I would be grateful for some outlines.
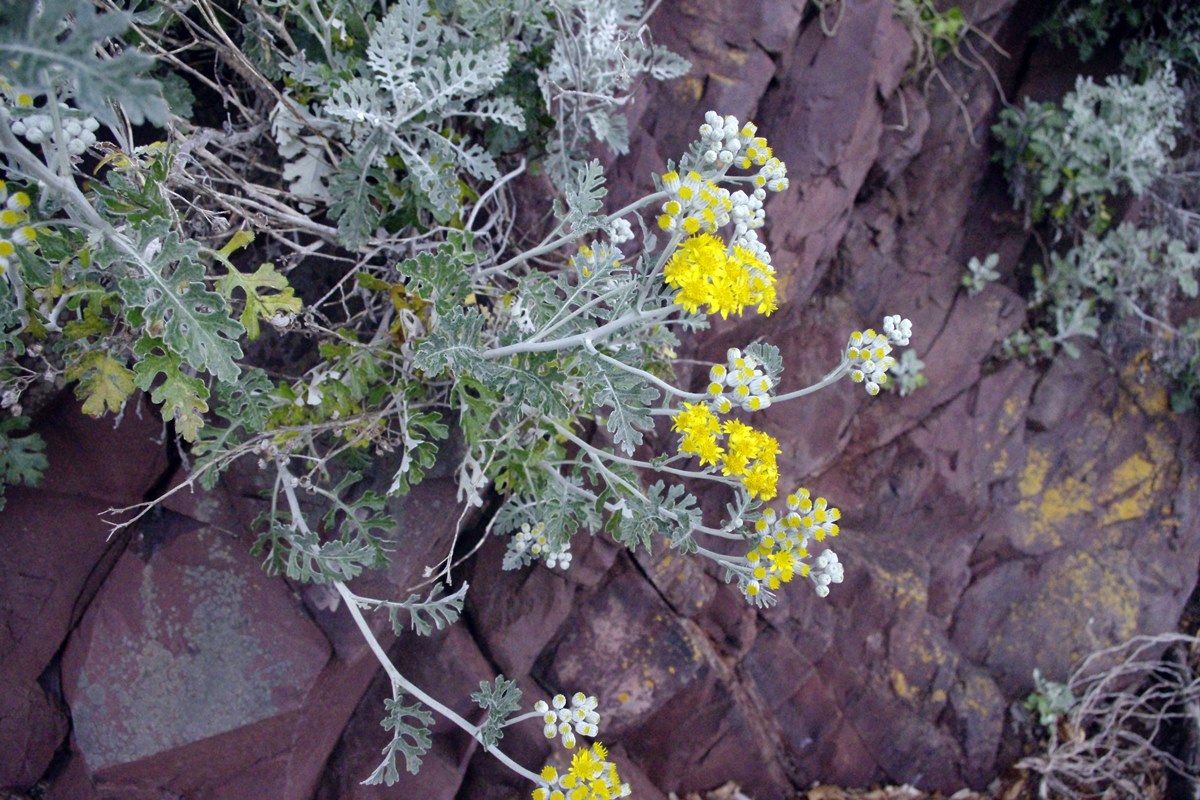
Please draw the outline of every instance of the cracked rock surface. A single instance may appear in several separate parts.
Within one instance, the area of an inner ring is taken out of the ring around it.
[[[896,312],[910,317],[929,384],[908,397],[870,397],[849,383],[767,410],[758,419],[780,442],[783,485],[803,485],[843,509],[843,533],[836,544],[847,579],[824,601],[799,584],[786,587],[778,607],[756,612],[699,561],[658,550],[631,554],[600,538],[578,540],[571,571],[500,572],[501,542],[487,541],[467,569],[471,588],[463,621],[433,639],[379,634],[401,670],[465,715],[479,683],[501,673],[518,681],[528,700],[582,690],[600,697],[601,733],[637,796],[648,800],[736,781],[754,798],[783,798],[816,780],[853,786],[887,781],[946,791],[985,784],[1015,758],[1011,705],[1030,691],[1034,667],[1059,680],[1076,658],[1132,635],[1172,630],[1196,581],[1200,534],[1196,424],[1174,414],[1135,350],[1114,359],[1095,350],[1045,366],[988,361],[997,343],[1023,323],[1023,303],[1004,280],[969,298],[958,286],[967,259],[997,252],[1009,277],[1030,240],[1014,221],[1002,180],[990,167],[986,131],[1002,101],[986,71],[945,66],[962,107],[935,83],[927,94],[904,80],[912,43],[886,0],[847,0],[835,34],[828,37],[803,1],[742,3],[666,0],[651,23],[656,39],[693,60],[693,73],[671,84],[644,88],[630,110],[632,152],[611,162],[612,203],[626,201],[687,144],[708,108],[754,120],[789,168],[791,188],[767,203],[767,241],[781,279],[781,309],[769,318],[720,321],[679,355],[709,362],[761,335],[784,351],[784,391],[817,380],[835,361],[848,333]],[[259,478],[249,466],[210,495],[179,493],[138,532],[112,538],[97,514],[179,481],[153,412],[143,403],[114,423],[86,419],[66,396],[40,416],[52,469],[38,490],[11,489],[0,533],[0,786],[26,791],[38,783],[50,798],[508,798],[528,795],[529,787],[443,722],[421,773],[391,788],[362,786],[388,737],[380,725],[387,684],[347,615],[323,592],[266,576],[250,555]],[[449,547],[458,513],[451,473],[443,470],[391,509],[402,545],[390,570],[355,584],[361,595],[402,596]],[[979,0],[962,10],[1013,57],[983,52],[1009,96],[1053,96],[1075,65],[1029,53],[1030,2]],[[508,729],[504,748],[533,769],[561,755],[534,724]],[[674,447],[665,427],[650,448]],[[723,497],[702,500],[715,514]]]

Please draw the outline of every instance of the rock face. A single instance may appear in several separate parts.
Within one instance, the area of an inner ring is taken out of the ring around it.
[[[4,737],[0,753],[0,786],[32,786],[45,774],[69,729],[68,717],[56,686],[54,663],[57,654],[119,554],[124,541],[107,542],[108,527],[99,515],[110,507],[139,502],[166,465],[165,450],[154,442],[162,428],[140,401],[130,403],[130,411],[116,427],[111,421],[99,424],[82,416],[68,399],[45,410],[54,423],[42,426],[50,468],[40,489],[9,488],[7,507],[0,514],[0,673],[0,728]]]
[[[699,561],[656,550],[630,554],[601,539],[577,541],[571,571],[500,572],[501,543],[489,540],[466,568],[471,586],[464,622],[428,640],[375,628],[399,668],[462,715],[478,719],[468,693],[500,673],[518,682],[527,702],[582,690],[600,697],[601,734],[639,798],[709,788],[733,779],[755,798],[782,798],[815,780],[857,785],[885,781],[943,790],[984,785],[1012,760],[1011,705],[1030,690],[1033,668],[1058,679],[1080,655],[1130,636],[1172,629],[1195,584],[1200,545],[1195,422],[1169,413],[1164,394],[1133,355],[1118,366],[1095,350],[1045,366],[988,361],[997,343],[1023,321],[1013,273],[1027,243],[983,145],[1000,100],[986,72],[942,64],[957,101],[934,80],[927,94],[904,80],[913,42],[886,0],[844,0],[820,16],[802,2],[726,3],[666,0],[651,23],[656,39],[694,60],[691,76],[644,90],[631,110],[632,152],[611,164],[613,203],[627,200],[688,143],[707,108],[755,120],[789,167],[791,190],[769,200],[767,237],[786,301],[772,317],[720,322],[682,354],[706,362],[761,335],[784,351],[786,390],[812,383],[835,362],[848,334],[898,312],[914,319],[913,344],[930,383],[909,397],[870,397],[848,383],[769,410],[757,419],[781,441],[783,485],[802,485],[842,508],[846,582],[822,601],[801,585],[786,587],[778,607],[757,613]],[[409,797],[512,798],[531,787],[443,721],[421,773],[390,788],[361,786],[389,739],[379,724],[390,688],[348,615],[321,590],[267,577],[248,553],[258,477],[235,472],[211,495],[177,494],[137,535],[107,542],[97,511],[140,500],[170,469],[150,416],[126,415],[120,426],[83,419],[65,399],[40,425],[50,443],[51,475],[39,491],[12,490],[0,533],[0,684],[0,786],[26,790],[41,781],[48,797],[331,798]],[[355,583],[361,594],[401,598],[448,549],[458,514],[452,481],[442,471],[393,508],[401,557],[388,572]],[[1062,91],[1061,59],[1036,56],[1025,84],[1015,79],[1032,17],[1010,0],[963,3],[963,14],[1015,57],[1007,61],[983,49],[1011,98]],[[528,769],[565,761],[534,721],[506,730],[503,748]],[[970,298],[958,286],[967,259],[998,252],[1005,279]],[[665,429],[654,446],[674,448]],[[714,514],[724,498],[703,498]]]
[[[210,528],[201,528],[178,537],[145,559],[133,549],[125,552],[86,614],[64,657],[63,684],[74,725],[74,740],[92,773],[105,777],[132,774],[141,780],[156,771],[142,763],[157,756],[165,786],[179,769],[169,762],[172,751],[203,745],[210,777],[234,775],[259,758],[231,733],[253,728],[290,730],[330,653],[329,642],[305,616],[282,581],[268,577],[248,551],[247,542]]]

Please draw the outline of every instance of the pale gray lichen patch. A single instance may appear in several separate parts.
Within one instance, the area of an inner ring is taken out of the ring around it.
[[[280,640],[299,617],[284,591],[244,558],[238,558],[218,535],[204,530],[193,541],[173,543],[148,564],[126,558],[120,578],[125,586],[102,598],[71,705],[77,743],[93,770],[129,762],[213,736],[283,713],[300,701],[323,664],[325,656],[310,646],[299,648],[299,663],[291,658]]]

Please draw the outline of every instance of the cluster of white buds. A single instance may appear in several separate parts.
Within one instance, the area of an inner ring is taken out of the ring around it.
[[[772,157],[763,164],[754,180],[756,187],[764,187],[771,192],[781,192],[787,189],[789,184],[786,175],[786,167],[779,159]]]
[[[839,562],[836,554],[832,550],[826,549],[815,559],[813,567],[808,576],[815,586],[816,595],[823,598],[830,594],[829,584],[843,583],[844,575],[843,565]]]
[[[873,396],[878,394],[882,385],[886,384],[889,378],[888,372],[896,362],[890,354],[894,345],[901,346],[909,344],[913,325],[910,320],[894,315],[883,318],[884,333],[880,334],[873,329],[852,332],[845,351],[845,356],[852,380],[857,383],[864,383],[866,391]]]
[[[883,324],[883,330],[884,334],[892,344],[899,346],[907,346],[910,342],[912,330],[912,323],[909,319],[903,318],[899,315],[892,315],[884,317]]]
[[[743,244],[740,239],[746,237],[749,232],[763,227],[765,223],[765,214],[762,199],[755,195],[748,195],[739,189],[731,194],[732,208],[730,215],[734,223],[734,244]],[[750,237],[757,243],[757,237]]]
[[[888,381],[887,371],[892,367],[895,361],[889,354],[892,348],[886,336],[876,333],[873,328],[865,331],[854,331],[850,336],[845,352],[845,357],[848,361],[851,379],[857,383],[865,383],[866,392],[873,396],[878,394],[882,385]]]
[[[95,132],[100,125],[94,117],[81,115],[66,105],[59,103],[59,120],[62,127],[63,140],[55,142],[55,120],[51,115],[43,112],[31,113],[17,117],[11,124],[13,133],[24,138],[32,144],[53,143],[63,147],[73,155],[80,155],[97,142]]]
[[[741,152],[744,142],[752,140],[756,130],[754,124],[750,123],[740,129],[738,118],[731,115],[722,116],[711,110],[705,114],[705,122],[699,127],[701,151],[701,158],[704,163],[714,164],[718,167],[724,167],[732,164],[736,156]]]
[[[575,733],[584,736],[593,737],[597,734],[600,716],[596,710],[598,703],[596,696],[586,696],[580,691],[571,696],[569,708],[565,696],[561,694],[554,696],[549,705],[544,701],[538,701],[534,706],[535,711],[541,714],[544,725],[544,734],[547,739],[553,739],[557,736],[561,736],[564,747],[573,750],[576,745]]]
[[[734,164],[743,169],[750,169],[756,165],[760,171],[754,176],[755,194],[760,200],[765,196],[764,190],[779,192],[787,188],[786,166],[779,159],[774,157],[766,139],[757,135],[757,127],[751,121],[741,126],[736,117],[729,115],[723,117],[714,111],[708,111],[705,116],[705,123],[700,126],[700,157],[703,163],[713,165],[720,169]]]
[[[518,555],[528,552],[536,559],[542,559],[549,568],[553,569],[557,567],[565,571],[569,568],[572,558],[569,541],[565,543],[559,548],[552,547],[545,533],[545,523],[539,522],[531,527],[528,523],[523,523],[519,531],[515,534],[513,549]]]
[[[767,409],[771,404],[771,392],[774,387],[771,378],[764,373],[757,359],[737,348],[730,348],[727,352],[727,365],[716,364],[712,367],[709,374],[710,382],[706,391],[710,408],[717,413],[728,413],[736,403],[744,411],[757,411]]]
[[[37,229],[28,224],[28,209],[31,203],[29,195],[22,190],[9,194],[6,182],[0,180],[0,201],[3,205],[0,211],[0,278],[6,277],[12,265],[12,260],[16,255],[17,247],[33,247],[37,237]]]
[[[21,416],[23,408],[20,402],[21,398],[21,393],[15,389],[7,389],[0,397],[0,409],[8,410],[13,416]]]
[[[621,217],[611,221],[607,227],[607,231],[610,241],[615,245],[633,240],[635,236],[632,225],[628,219]]]

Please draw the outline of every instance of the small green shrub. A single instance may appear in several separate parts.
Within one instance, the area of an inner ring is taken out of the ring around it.
[[[1077,701],[1069,685],[1048,680],[1041,675],[1040,670],[1035,669],[1033,673],[1035,688],[1024,702],[1025,708],[1037,714],[1039,723],[1047,729],[1053,728],[1060,717],[1070,712]]]
[[[1015,207],[1024,210],[1028,223],[1037,224],[1049,220],[1056,226],[1079,225],[1095,233],[1103,232],[1112,222],[1112,198],[1122,194],[1142,195],[1166,170],[1179,130],[1185,94],[1176,84],[1175,73],[1169,65],[1139,84],[1124,76],[1114,76],[1101,86],[1082,76],[1060,106],[1026,100],[1023,108],[1004,108],[993,132],[1000,146],[997,159],[1003,166]]]
[[[1030,268],[1027,326],[1003,343],[1010,356],[1051,357],[1061,351],[1074,358],[1080,352],[1073,340],[1081,336],[1109,340],[1118,325],[1141,325],[1157,364],[1176,382],[1175,406],[1183,409],[1198,386],[1194,321],[1181,314],[1179,302],[1196,298],[1200,251],[1200,228],[1192,224],[1193,172],[1188,166],[1195,141],[1187,127],[1197,87],[1193,79],[1200,52],[1200,16],[1173,4],[1136,8],[1123,2],[1090,1],[1063,5],[1049,27],[1062,35],[1061,15],[1127,25],[1126,65],[1132,75],[1114,75],[1102,85],[1082,76],[1060,104],[1025,101],[1023,107],[1004,109],[993,131],[999,146],[995,158],[1004,168],[1015,207],[1023,211],[1027,227],[1037,226],[1045,257]],[[1069,39],[1085,51],[1107,40],[1110,28]],[[1137,197],[1143,200],[1140,214],[1120,222],[1119,215]],[[1161,35],[1158,26],[1171,19],[1182,25]],[[1178,72],[1168,53],[1184,56]]]
[[[967,289],[970,296],[978,294],[991,283],[996,281],[1001,277],[995,269],[999,261],[998,253],[991,253],[982,262],[975,256],[971,257],[967,265],[967,273],[962,276],[961,281],[962,286]]]

